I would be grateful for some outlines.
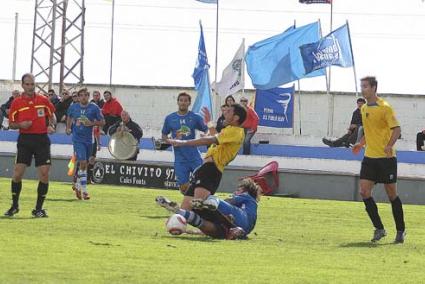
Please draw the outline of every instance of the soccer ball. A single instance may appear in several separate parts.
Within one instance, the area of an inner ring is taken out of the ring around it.
[[[186,232],[187,223],[185,218],[182,216],[178,214],[173,214],[175,215],[170,216],[166,222],[166,227],[168,232],[173,235],[179,235],[185,232]]]

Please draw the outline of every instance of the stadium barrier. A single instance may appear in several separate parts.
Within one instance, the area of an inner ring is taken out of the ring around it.
[[[333,149],[322,147],[290,146],[282,145],[258,145],[269,147],[262,155],[238,156],[225,170],[218,192],[231,192],[236,189],[239,178],[256,174],[259,169],[270,161],[275,160],[279,162],[279,187],[273,194],[279,196],[294,196],[302,198],[310,198],[355,201],[361,200],[358,191],[358,175],[361,156],[357,157],[351,154],[349,149]],[[99,154],[98,166],[102,165],[104,170],[101,184],[109,184],[170,189],[176,188],[175,179],[172,172],[173,162],[173,154],[169,151],[157,151],[146,149],[153,146],[151,139],[142,139],[142,149],[137,162],[123,162],[107,158],[107,150],[103,149]],[[425,153],[413,151],[398,151],[399,168],[398,187],[400,196],[404,203],[417,204],[425,204],[425,193],[424,189],[425,181],[423,174],[425,166]],[[71,182],[71,178],[67,174],[67,167],[72,151],[70,136],[56,134],[51,136],[52,144],[52,168],[50,174],[51,180],[62,182]],[[16,151],[16,131],[0,131],[0,176],[11,178],[14,162],[14,151]],[[387,198],[382,185],[378,185],[373,194],[379,202],[387,202]],[[24,178],[36,179],[37,175],[34,167],[29,167]],[[98,171],[98,177],[102,176],[102,172]],[[254,154],[256,149],[261,151],[254,145]]]

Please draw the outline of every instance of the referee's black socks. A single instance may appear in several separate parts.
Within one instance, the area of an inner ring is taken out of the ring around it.
[[[379,215],[377,206],[372,196],[371,198],[363,199],[363,201],[366,207],[366,210],[372,222],[374,227],[377,229],[384,229],[381,219]]]
[[[43,183],[40,181],[38,185],[37,191],[38,193],[36,206],[36,210],[41,210],[46,196],[48,191],[48,183]]]
[[[397,231],[405,231],[404,215],[402,205],[402,203],[399,197],[398,196],[393,200],[391,202],[393,215],[396,226]]]
[[[12,201],[12,206],[15,208],[19,208],[19,198],[22,187],[22,182],[14,182],[13,179],[11,183]]]

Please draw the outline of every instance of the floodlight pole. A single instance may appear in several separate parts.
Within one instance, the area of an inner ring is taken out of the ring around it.
[[[31,62],[31,71],[36,78],[37,88],[42,92],[46,93],[52,87],[54,75],[59,67],[59,93],[62,93],[65,79],[70,75],[80,84],[84,81],[83,70],[84,42],[85,10],[85,0],[35,0],[35,6]],[[58,31],[55,29],[57,24],[61,24],[62,28]],[[56,41],[56,37],[61,39],[58,45]]]

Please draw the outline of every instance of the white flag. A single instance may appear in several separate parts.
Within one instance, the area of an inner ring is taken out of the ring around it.
[[[227,67],[223,71],[221,81],[217,83],[214,82],[212,85],[213,89],[221,96],[227,96],[235,93],[240,90],[244,88],[244,53],[245,55],[244,39],[241,45],[235,55],[233,59]]]

